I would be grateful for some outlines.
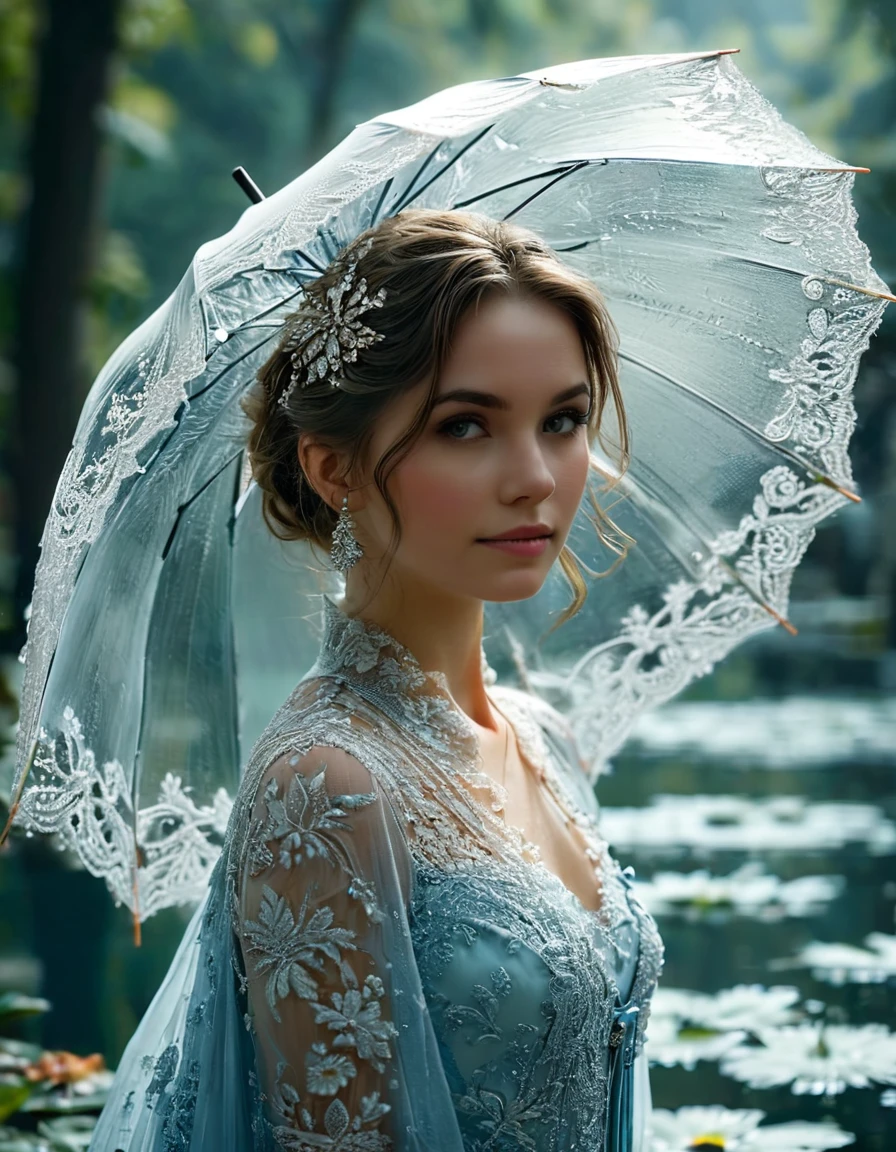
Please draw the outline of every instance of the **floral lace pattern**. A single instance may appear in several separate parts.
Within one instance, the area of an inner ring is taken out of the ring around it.
[[[91,1152],[195,1152],[206,1147],[259,1152],[483,1152],[522,1147],[550,1152],[635,1152],[617,1137],[621,1107],[634,1117],[637,1100],[615,1088],[643,1052],[649,1003],[663,963],[661,939],[599,835],[598,810],[566,721],[544,702],[485,678],[490,693],[511,721],[522,753],[568,827],[577,829],[592,865],[601,908],[592,912],[540,861],[537,847],[499,816],[505,797],[484,770],[475,729],[452,699],[442,673],[425,671],[395,639],[324,600],[320,659],[277,712],[253,748],[223,836],[224,849],[162,989],[122,1058],[110,1098],[94,1134]]]
[[[33,763],[37,781],[23,793],[17,817],[29,829],[56,835],[61,845],[73,850],[91,874],[104,877],[117,903],[139,908],[143,920],[161,908],[198,901],[207,887],[209,873],[218,857],[233,800],[223,788],[217,791],[212,805],[197,806],[184,789],[180,778],[169,773],[164,777],[156,803],[135,811],[122,764],[114,760],[97,767],[97,758],[85,741],[81,722],[71,708],[65,708],[55,740],[41,729]]]
[[[538,848],[500,818],[501,791],[482,770],[475,730],[450,697],[442,673],[423,671],[410,652],[384,631],[344,613],[325,597],[323,640],[318,661],[271,723],[253,753],[231,820],[227,872],[233,891],[233,926],[241,961],[240,991],[262,1075],[266,1130],[278,1148],[389,1149],[399,1122],[391,1114],[406,1072],[399,1018],[408,989],[395,978],[390,940],[408,941],[422,996],[415,1007],[435,1036],[463,1148],[602,1149],[614,1008],[627,993],[640,1008],[636,1052],[642,1053],[648,1003],[662,965],[662,946],[654,924],[634,899],[598,832],[596,803],[585,811],[570,773],[583,770],[556,755],[558,716],[543,702],[498,684],[489,689],[513,724],[522,754],[537,768],[549,795],[581,833],[602,899],[599,912],[589,911],[540,860]],[[407,892],[385,885],[380,870],[383,856],[399,861],[404,851],[410,879]],[[347,765],[356,765],[349,779],[364,787],[345,788]]]

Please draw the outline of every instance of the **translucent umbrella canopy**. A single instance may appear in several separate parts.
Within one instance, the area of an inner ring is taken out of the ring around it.
[[[486,649],[495,668],[549,698],[569,719],[593,779],[604,769],[642,710],[668,700],[747,637],[785,622],[790,579],[820,521],[856,495],[847,451],[855,417],[851,394],[859,359],[890,298],[856,232],[851,190],[855,170],[820,152],[757,93],[725,52],[593,60],[462,86],[360,125],[324,159],[274,195],[248,208],[230,233],[201,247],[176,291],[114,354],[89,393],[45,530],[33,597],[13,791],[15,820],[58,835],[138,918],[200,895],[218,852],[241,766],[263,726],[317,656],[321,575],[306,545],[278,543],[264,527],[245,457],[247,422],[239,404],[307,283],[360,231],[408,206],[473,210],[532,228],[603,291],[620,333],[621,382],[632,438],[632,464],[616,489],[602,495],[616,523],[637,540],[627,559],[603,580],[592,579],[586,607],[569,623],[546,635],[570,593],[559,570],[529,602],[486,605]],[[610,560],[582,505],[568,543],[588,568],[605,571]],[[595,450],[595,467],[611,475],[614,467]]]

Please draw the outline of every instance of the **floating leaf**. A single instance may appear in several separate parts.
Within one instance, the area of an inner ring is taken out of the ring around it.
[[[10,992],[0,995],[0,1027],[3,1027],[12,1020],[43,1014],[50,1010],[51,1006],[50,1002],[42,998],[32,997],[14,992]]]
[[[32,1085],[22,1077],[16,1076],[5,1076],[0,1078],[0,1124],[19,1110],[27,1100],[33,1089]]]

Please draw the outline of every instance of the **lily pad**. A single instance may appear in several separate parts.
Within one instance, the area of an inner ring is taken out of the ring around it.
[[[43,1051],[42,1047],[27,1042],[0,1037],[0,1071],[8,1071],[13,1068],[20,1068],[37,1061],[40,1057]]]
[[[96,1122],[96,1117],[89,1116],[74,1116],[44,1121],[38,1124],[38,1133],[50,1141],[50,1146],[53,1152],[85,1152],[90,1142]]]
[[[109,1088],[114,1078],[114,1073],[104,1069],[71,1084],[52,1086],[48,1084],[39,1085],[22,1107],[23,1112],[62,1115],[101,1111],[106,1102]]]
[[[10,1127],[0,1127],[0,1152],[52,1152],[51,1146],[46,1139],[34,1133],[26,1132]]]
[[[22,1077],[14,1076],[0,1076],[0,1124],[19,1110],[33,1091],[33,1085]]]
[[[88,1095],[68,1095],[58,1090],[34,1091],[19,1108],[24,1113],[37,1113],[51,1115],[71,1115],[88,1112],[99,1112],[106,1103],[107,1094],[105,1091],[92,1093]]]
[[[51,1004],[47,999],[27,996],[16,992],[9,992],[0,995],[0,1027],[5,1027],[10,1021],[42,1014],[50,1010]]]

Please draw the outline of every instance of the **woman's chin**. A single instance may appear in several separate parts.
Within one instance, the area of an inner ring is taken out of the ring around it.
[[[479,598],[485,601],[501,603],[520,601],[532,598],[541,591],[550,572],[550,568],[537,570],[533,567],[528,571],[508,572],[500,578],[494,578],[483,582],[484,592]]]

